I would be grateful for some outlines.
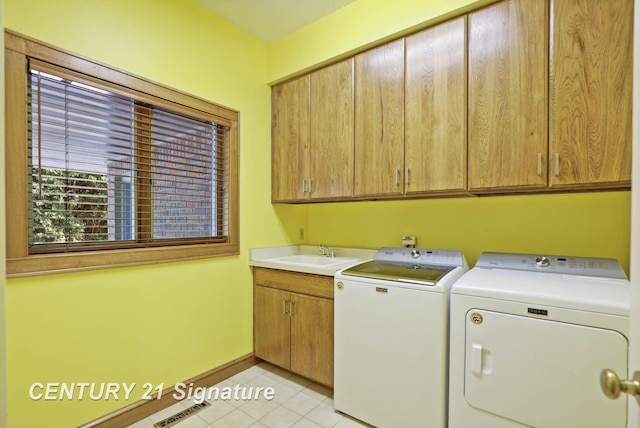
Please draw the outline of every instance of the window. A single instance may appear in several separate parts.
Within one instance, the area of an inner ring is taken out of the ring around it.
[[[14,276],[226,255],[238,253],[237,215],[237,112],[42,44],[7,32],[6,45],[7,144],[8,274]]]
[[[95,246],[103,247],[139,246],[167,240],[199,240],[222,239],[226,236],[226,206],[225,177],[228,127],[164,110],[64,77],[64,71],[54,75],[41,72],[37,65],[29,67],[28,105],[29,167],[32,172],[30,234],[29,238],[30,252],[85,250]]]

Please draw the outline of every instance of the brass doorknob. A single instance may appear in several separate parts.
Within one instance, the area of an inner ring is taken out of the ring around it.
[[[621,380],[616,373],[616,372],[610,369],[604,369],[601,373],[600,378],[600,382],[603,393],[610,399],[617,399],[621,393],[626,393],[634,396],[640,406],[640,371],[634,372],[633,380]]]

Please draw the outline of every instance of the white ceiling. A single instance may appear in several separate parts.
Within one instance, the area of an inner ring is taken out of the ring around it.
[[[196,1],[263,42],[270,43],[304,26],[325,16],[356,0],[196,0]]]

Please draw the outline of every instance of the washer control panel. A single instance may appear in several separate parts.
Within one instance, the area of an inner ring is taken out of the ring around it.
[[[383,247],[375,255],[374,260],[378,262],[410,266],[414,265],[418,266],[423,265],[436,265],[456,267],[459,266],[466,266],[466,262],[463,255],[460,251],[438,250],[429,249],[407,248]]]
[[[566,256],[561,256],[521,254],[484,252],[479,258],[476,267],[505,269],[528,271],[533,271],[563,274],[590,276],[620,279],[628,279],[624,271],[617,260],[613,259]]]

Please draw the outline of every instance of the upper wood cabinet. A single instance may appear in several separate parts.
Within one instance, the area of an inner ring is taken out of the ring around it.
[[[406,38],[405,105],[405,193],[409,194],[413,193],[459,191],[465,190],[467,175],[467,98],[465,28],[467,18],[461,17],[413,35]]]
[[[612,185],[629,186],[631,177],[631,138],[632,80],[633,0],[582,1],[568,0],[553,0],[552,6],[550,94],[551,92],[549,181],[551,187]]]
[[[338,199],[353,195],[354,129],[354,116],[353,59],[349,59],[319,70],[308,75],[274,87],[272,93],[272,202],[281,202],[302,201],[310,199]]]
[[[307,186],[306,180],[308,175],[309,121],[309,75],[272,87],[272,202],[303,200],[306,196]]]
[[[400,39],[357,55],[355,59],[355,196],[402,195],[404,187],[404,40]]]
[[[354,145],[354,89],[353,58],[335,64],[312,73],[310,77],[310,164],[309,180],[311,180],[310,198],[314,199],[331,198],[341,198],[353,195]]]
[[[548,15],[547,2],[539,0],[507,0],[469,14],[469,65],[469,190],[526,189],[546,188],[547,183],[546,173],[548,106],[547,84],[548,78]]]
[[[296,202],[413,197],[462,194],[478,194],[583,189],[629,188],[631,176],[631,137],[633,0],[503,0],[411,35],[387,43],[273,88],[273,202]]]

